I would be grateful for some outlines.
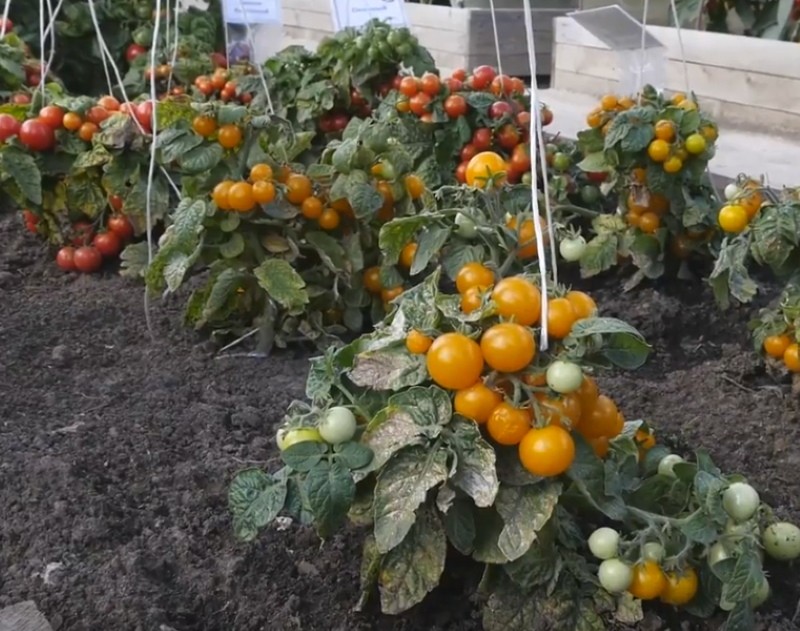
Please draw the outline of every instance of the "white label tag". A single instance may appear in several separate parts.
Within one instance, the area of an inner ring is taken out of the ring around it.
[[[235,24],[260,24],[281,23],[281,19],[280,0],[223,0],[223,14],[226,23]]]
[[[363,26],[372,19],[378,19],[395,27],[407,27],[408,23],[404,8],[404,0],[331,0],[331,7],[334,27],[337,31],[347,27],[358,28]]]

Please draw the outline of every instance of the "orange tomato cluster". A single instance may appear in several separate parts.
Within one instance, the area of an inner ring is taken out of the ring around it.
[[[631,185],[627,199],[625,218],[628,224],[639,229],[646,234],[654,234],[661,226],[662,218],[670,211],[670,200],[663,195],[649,191],[646,186],[646,171],[642,168],[634,168],[631,174]]]
[[[647,149],[647,155],[650,161],[661,165],[666,174],[680,174],[688,160],[704,155],[708,148],[717,138],[717,130],[712,125],[708,125],[684,138],[675,122],[665,117],[654,122],[653,127],[653,138]],[[589,113],[586,122],[591,129],[600,129],[603,135],[607,134],[617,114],[631,109],[637,105],[633,98],[609,94],[604,96],[596,108]],[[683,94],[675,94],[671,100],[673,105],[686,111],[697,111],[697,104]]]
[[[692,601],[698,591],[699,583],[697,572],[692,567],[687,567],[680,571],[665,572],[655,560],[646,560],[637,564],[633,567],[632,580],[628,590],[634,598],[645,600],[653,600],[659,597],[662,602],[676,606],[685,605]]]
[[[276,189],[273,179],[273,171],[269,164],[255,164],[251,169],[248,181],[240,181],[224,180],[216,185],[211,195],[216,206],[221,210],[242,213],[252,212],[258,205],[267,204],[273,201],[276,196]]]
[[[742,186],[730,185],[726,189],[727,202],[718,212],[718,223],[723,230],[729,233],[737,234],[743,231],[758,214],[764,203],[764,198],[761,192],[759,182],[752,180],[748,180]]]
[[[800,373],[800,344],[798,344],[798,331],[787,331],[777,335],[768,336],[763,343],[763,349],[766,355],[778,361],[782,361],[785,367],[791,372],[796,374]]]
[[[218,98],[225,102],[237,101],[242,104],[248,104],[252,101],[253,97],[252,93],[239,91],[237,83],[231,71],[222,67],[217,67],[211,75],[199,75],[194,81],[194,87],[197,92],[208,99]],[[183,88],[178,87],[177,95],[182,93]],[[168,76],[169,72],[169,68],[167,65],[166,70]]]
[[[496,281],[494,272],[479,262],[472,262],[462,268],[455,279],[464,312],[470,313],[491,301],[499,322],[486,328],[477,340],[458,332],[445,333],[433,338],[420,331],[411,331],[405,340],[409,353],[426,354],[426,364],[431,380],[441,387],[454,392],[454,412],[481,424],[494,443],[503,446],[516,446],[521,464],[532,474],[545,477],[560,475],[570,467],[575,457],[575,446],[571,431],[576,430],[587,439],[601,458],[608,452],[609,440],[622,432],[624,419],[613,400],[600,393],[594,380],[584,373],[580,386],[567,394],[559,394],[547,387],[546,367],[537,365],[537,345],[531,328],[540,324],[542,296],[539,287],[523,276],[513,276]],[[549,304],[548,325],[552,338],[560,341],[569,334],[575,322],[595,315],[596,305],[591,296],[579,291],[570,291],[565,296],[552,299]],[[512,395],[515,378],[521,385],[525,400],[516,404],[505,397]]]

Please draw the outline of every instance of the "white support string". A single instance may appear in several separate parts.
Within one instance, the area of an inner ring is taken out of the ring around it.
[[[647,22],[649,10],[649,0],[644,0],[641,37],[640,60],[639,68],[637,70],[636,93],[638,96],[638,104],[641,105],[643,96],[642,92],[644,77],[644,69],[646,62],[647,26]]]
[[[59,2],[53,10],[51,0],[47,0],[49,16],[49,22],[45,29],[44,36],[46,37],[50,36],[50,51],[46,67],[42,69],[42,75],[43,79],[47,76],[53,63],[56,51],[56,37],[55,22],[61,10],[64,0],[59,0]]]
[[[490,0],[490,8],[493,32],[496,54],[498,74],[501,78],[501,89],[504,89],[503,83],[503,76],[501,54],[495,8],[494,4],[494,0]]]
[[[10,10],[10,0],[5,0],[3,12],[2,17],[2,24],[0,24],[0,37],[4,37],[6,33],[6,23]]]
[[[688,68],[680,21],[675,0],[670,0],[671,8],[676,31],[677,38],[678,40],[685,86],[685,91],[688,97],[691,91]]]
[[[255,63],[255,59],[250,61],[256,68],[264,90],[266,95],[268,111],[270,114],[274,114],[274,108],[266,78],[261,64]],[[238,0],[241,11],[245,21],[246,31],[246,35],[253,57],[255,54],[255,42],[250,25],[250,23],[246,8],[242,0]],[[227,34],[227,22],[224,29]],[[227,58],[227,50],[226,52],[226,60]]]
[[[157,45],[161,23],[162,0],[156,0],[156,9],[153,31],[153,44],[150,51],[150,98],[152,105],[152,138],[150,148],[150,159],[147,182],[146,217],[146,227],[148,258],[148,265],[152,264],[153,253],[152,232],[152,197],[151,192],[154,178],[156,161],[158,129],[157,102],[157,75],[155,71],[157,56]]]
[[[180,32],[179,24],[180,10],[180,0],[175,0],[175,4],[174,9],[175,13],[174,20],[174,38],[172,44],[173,50],[170,62],[170,69],[167,86],[167,93],[169,94],[172,88],[173,72],[174,67],[177,62]],[[166,34],[167,33],[167,44],[169,47],[169,40],[170,26],[169,21],[170,15],[168,7]]]
[[[39,84],[35,87],[36,91],[41,91],[42,104],[46,105],[46,96],[44,88],[45,83],[43,74],[45,67],[45,4],[44,0],[40,0],[39,5],[39,30],[40,52],[39,77]]]
[[[537,177],[532,177],[531,186],[532,217],[537,246],[542,298],[541,329],[540,346],[543,351],[548,349],[548,312],[549,303],[547,287],[548,283],[543,231],[540,221],[537,182]],[[540,147],[539,155],[543,155],[544,148],[542,140],[543,136],[541,116],[539,105],[536,67],[534,34],[532,19],[532,9],[530,0],[524,0],[526,37],[528,52],[529,67],[531,78],[531,117]],[[531,170],[533,174],[537,174],[537,155],[535,151],[531,153]],[[546,197],[546,220],[549,231],[552,222],[550,214],[549,201]],[[541,168],[546,180],[546,162],[539,160]]]

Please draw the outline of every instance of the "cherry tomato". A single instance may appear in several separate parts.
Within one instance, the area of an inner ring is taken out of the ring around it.
[[[413,354],[423,354],[428,351],[433,341],[432,338],[417,330],[411,330],[406,338],[406,347],[409,352]]]
[[[699,582],[697,573],[693,568],[688,567],[681,571],[670,572],[666,574],[666,586],[660,596],[662,602],[676,606],[682,606],[687,604],[693,600],[698,590]]]
[[[116,233],[109,231],[108,232],[100,233],[96,235],[92,242],[94,246],[100,253],[103,257],[110,258],[118,255],[122,248],[122,241]]]
[[[147,53],[147,49],[142,46],[138,44],[132,43],[127,48],[125,54],[126,60],[129,64],[133,62],[136,58],[143,54]]]
[[[524,468],[534,475],[545,477],[552,477],[564,473],[572,464],[575,458],[575,444],[568,431],[557,425],[549,425],[545,427],[530,429],[522,439],[519,445],[519,458]]]
[[[469,387],[478,382],[485,363],[479,345],[475,341],[460,333],[446,333],[435,339],[426,356],[427,368],[431,378],[436,384],[446,389],[461,390]]]
[[[502,279],[493,289],[491,297],[497,307],[497,312],[502,318],[511,320],[524,326],[532,326],[539,321],[541,314],[541,293],[538,287],[528,280],[521,276],[515,276]]]
[[[492,369],[506,373],[514,373],[522,370],[529,365],[536,355],[536,343],[532,332],[527,328],[519,324],[509,322],[494,325],[485,331],[481,338],[480,349],[486,362]]]
[[[74,259],[75,253],[75,248],[70,246],[64,246],[58,252],[56,258],[56,263],[61,270],[68,271],[73,271],[77,270]]]
[[[351,441],[355,435],[357,427],[355,415],[347,408],[338,406],[330,408],[322,418],[318,426],[319,434],[325,442],[335,445]]]
[[[47,124],[37,119],[26,120],[20,127],[18,135],[20,142],[33,151],[43,152],[51,150],[55,144],[55,133],[53,128]]]
[[[0,116],[0,142],[4,142],[9,138],[18,134],[20,130],[21,124],[17,119],[9,114],[3,113]]]
[[[77,270],[84,273],[91,273],[99,270],[102,264],[102,256],[99,250],[92,246],[81,246],[74,252],[74,263]]]
[[[466,183],[470,186],[474,186],[480,188],[485,188],[491,183],[495,185],[500,185],[506,180],[508,172],[508,166],[504,159],[498,154],[494,152],[486,151],[479,153],[470,160],[467,166],[466,177]]]
[[[605,560],[617,557],[619,552],[620,535],[618,531],[608,527],[602,527],[595,530],[590,536],[588,540],[588,545],[591,552],[597,559]]]
[[[134,237],[134,228],[131,222],[125,215],[117,214],[118,215],[113,215],[108,219],[107,226],[108,230],[116,235],[124,242],[128,241]]]
[[[634,566],[632,580],[628,591],[636,598],[643,600],[652,600],[662,595],[667,587],[667,579],[664,573],[658,564],[652,561],[645,561]]]
[[[494,272],[479,262],[471,262],[464,265],[457,274],[456,279],[456,284],[458,292],[462,294],[473,288],[486,289],[492,286],[494,282]]]
[[[548,305],[548,332],[553,338],[562,339],[568,336],[573,326],[577,319],[577,315],[571,302],[566,298],[557,298],[550,301]]]
[[[46,124],[55,130],[61,128],[64,120],[64,111],[59,107],[54,105],[50,105],[42,108],[39,113],[39,120]]]
[[[466,114],[468,109],[468,105],[466,99],[459,94],[452,94],[446,98],[443,106],[446,114],[451,118],[457,118]]]
[[[468,388],[460,390],[456,393],[454,400],[454,406],[455,412],[480,424],[486,423],[494,410],[498,406],[503,402],[503,398],[500,393],[487,387],[484,383],[480,382]]]
[[[507,446],[518,445],[531,428],[532,416],[529,408],[517,408],[506,402],[502,402],[492,412],[486,424],[488,434],[498,444]]]
[[[486,65],[482,65],[475,68],[472,73],[471,82],[473,89],[481,91],[490,87],[492,82],[496,76],[496,70],[490,66]]]

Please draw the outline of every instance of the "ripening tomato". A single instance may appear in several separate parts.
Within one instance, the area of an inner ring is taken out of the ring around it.
[[[94,226],[90,222],[84,221],[80,221],[73,224],[72,229],[73,236],[72,241],[73,245],[78,246],[88,245],[94,239]]]
[[[460,333],[446,333],[435,339],[426,356],[427,368],[431,378],[436,384],[444,388],[454,390],[461,390],[469,387],[478,382],[485,363],[479,345],[475,341]]]
[[[118,236],[123,242],[128,241],[134,237],[134,228],[127,216],[120,214],[112,215],[108,220],[107,225],[108,230]],[[117,208],[112,205],[112,207]]]
[[[534,395],[538,405],[538,411],[537,418],[539,418],[547,424],[557,425],[568,428],[575,428],[579,425],[582,413],[580,399],[574,392],[557,398],[549,396],[543,392],[539,392]]]
[[[193,130],[199,135],[205,138],[210,136],[215,132],[217,127],[215,119],[209,116],[199,115],[193,119],[192,124]]]
[[[538,246],[536,239],[535,227],[532,219],[524,219],[518,230],[518,258],[523,260],[536,257],[538,252]],[[546,220],[540,216],[538,219],[543,238],[543,243],[546,245],[549,241],[549,237]],[[514,217],[506,224],[509,229],[517,231],[518,219]]]
[[[227,180],[218,183],[214,188],[212,192],[212,199],[217,207],[222,210],[229,210],[231,209],[228,196],[231,188],[233,186],[234,182]]]
[[[511,151],[518,146],[521,140],[521,137],[519,132],[514,125],[509,123],[509,124],[504,125],[497,131],[497,143],[504,149]]]
[[[492,369],[506,373],[514,373],[522,370],[530,364],[536,355],[536,342],[531,330],[517,323],[506,322],[492,326],[484,332],[481,338],[480,347],[484,360]]]
[[[74,263],[77,270],[84,273],[92,273],[100,269],[102,262],[102,256],[99,250],[92,246],[81,246],[74,252]]]
[[[9,138],[18,134],[21,126],[20,122],[14,117],[6,113],[2,113],[0,116],[0,142],[4,142]]]
[[[416,243],[412,242],[405,245],[400,254],[399,261],[400,266],[406,269],[410,269],[412,265],[418,249],[418,245]]]
[[[98,101],[98,105],[103,108],[110,112],[116,112],[120,110],[121,106],[119,100],[112,96],[108,95],[101,97]]]
[[[494,272],[479,262],[471,262],[464,265],[458,272],[456,276],[456,286],[459,293],[462,294],[473,288],[486,289],[490,287],[494,284]]]
[[[789,345],[785,351],[783,357],[784,364],[789,371],[793,373],[800,373],[800,345],[794,343]]]
[[[481,382],[479,382],[468,388],[460,390],[456,393],[454,400],[454,409],[456,413],[474,421],[479,424],[486,423],[494,410],[498,406],[503,402],[503,398],[501,394],[496,391],[491,389]]]
[[[545,477],[552,477],[564,473],[572,464],[575,458],[575,445],[573,439],[568,431],[557,425],[551,425],[541,428],[534,428],[529,430],[522,439],[519,445],[519,455],[520,461],[524,468],[534,475]]]
[[[657,563],[650,561],[645,561],[634,566],[633,571],[633,577],[628,591],[636,598],[643,600],[652,600],[659,597],[664,592],[667,587],[667,579],[664,573]]]
[[[430,72],[425,72],[420,80],[420,90],[432,98],[438,95],[441,89],[441,80],[437,75]]]
[[[480,188],[485,188],[490,185],[501,185],[506,181],[508,172],[508,166],[504,159],[497,153],[489,151],[480,152],[470,160],[467,166],[466,177],[466,183],[470,186],[474,186]]]
[[[505,116],[511,116],[514,112],[512,105],[505,101],[497,101],[492,103],[488,111],[490,118],[495,119],[499,119]]]
[[[595,380],[584,373],[582,384],[576,393],[580,401],[582,410],[588,410],[593,407],[599,396],[599,389]]]
[[[98,106],[94,106],[89,109],[86,114],[86,120],[98,126],[107,119],[111,116],[111,112],[102,107]]]
[[[443,105],[445,112],[450,118],[457,118],[466,114],[468,109],[468,105],[466,99],[459,94],[452,94],[446,98]]]
[[[303,201],[301,205],[301,214],[307,219],[314,220],[319,218],[322,214],[324,207],[323,201],[319,198],[314,196],[310,196]]]
[[[518,445],[531,428],[532,416],[529,408],[517,408],[506,402],[502,402],[491,413],[486,425],[488,434],[496,443],[506,446]]]
[[[65,129],[69,131],[78,131],[83,123],[82,117],[78,114],[74,112],[67,112],[63,117],[62,123]]]
[[[38,119],[43,122],[55,130],[61,128],[64,120],[64,112],[62,108],[54,105],[49,105],[42,108],[39,112]]]
[[[254,164],[250,171],[249,178],[251,182],[271,180],[273,177],[273,169],[269,164],[263,163]]]
[[[20,142],[33,152],[42,152],[51,150],[55,144],[55,133],[52,127],[38,119],[29,119],[22,123],[19,129],[18,135]]]
[[[525,173],[531,170],[531,166],[530,145],[527,143],[521,143],[514,146],[510,162],[510,168],[520,173]]]
[[[423,92],[419,92],[409,99],[409,108],[414,114],[420,117],[427,113],[432,99],[429,95]]]
[[[147,53],[147,49],[140,45],[133,43],[127,47],[125,55],[126,60],[129,64],[133,62],[136,58],[143,54]]]
[[[511,320],[524,326],[532,326],[539,321],[541,314],[541,293],[538,287],[528,280],[521,276],[507,277],[496,284],[492,292],[492,299],[497,307],[498,313],[502,318]]]
[[[422,178],[418,174],[410,173],[404,179],[404,184],[406,191],[411,199],[414,200],[419,199],[424,194],[426,187]]]
[[[145,132],[149,132],[152,128],[153,112],[153,103],[150,101],[144,101],[134,106],[133,113],[138,123],[141,125]]]
[[[83,123],[80,127],[78,131],[78,137],[85,142],[91,142],[95,134],[99,131],[99,127],[95,123],[87,121]]]
[[[400,81],[398,89],[401,94],[410,98],[416,95],[419,91],[420,86],[416,77],[410,76],[405,76]]]
[[[682,606],[687,604],[693,600],[698,590],[699,582],[697,573],[693,568],[688,567],[681,571],[668,572],[666,575],[666,586],[660,596],[661,601],[667,604],[678,606]]]
[[[59,250],[56,256],[56,263],[59,268],[65,271],[74,271],[77,269],[74,262],[75,248],[71,246],[65,246]]]
[[[103,257],[109,258],[117,256],[120,252],[122,248],[122,241],[117,234],[111,231],[98,233],[93,240],[92,244],[94,245]]]
[[[460,306],[463,313],[468,314],[480,308],[483,301],[483,290],[478,287],[472,287],[461,295]]]

